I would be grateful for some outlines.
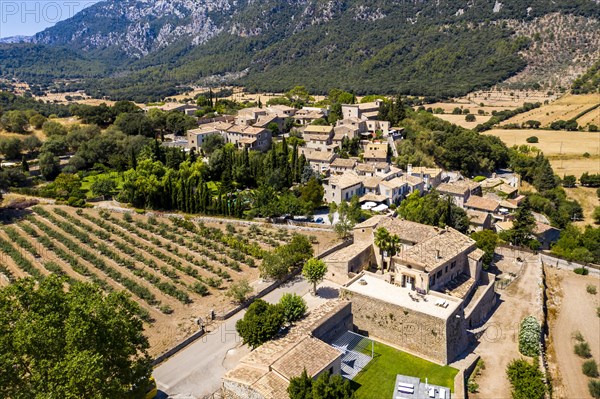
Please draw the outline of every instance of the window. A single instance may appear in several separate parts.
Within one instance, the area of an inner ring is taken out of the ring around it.
[[[444,273],[447,273],[448,271],[448,267],[446,264],[444,271]]]
[[[442,276],[442,270],[441,270],[437,272],[436,277],[439,278]]]
[[[456,261],[453,261],[450,266],[451,269],[454,269],[456,266]]]

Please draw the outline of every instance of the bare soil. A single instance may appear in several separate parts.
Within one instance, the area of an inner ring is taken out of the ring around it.
[[[469,397],[481,399],[498,398],[511,398],[511,388],[505,372],[507,366],[513,359],[521,357],[518,348],[518,334],[520,321],[526,316],[533,315],[541,319],[538,305],[539,301],[540,288],[538,282],[538,276],[541,265],[537,257],[533,255],[516,252],[507,254],[501,261],[497,262],[498,269],[506,276],[512,273],[517,275],[513,282],[504,289],[498,289],[499,297],[499,305],[486,324],[486,329],[473,353],[480,355],[486,366],[477,380],[480,388],[476,394],[470,394]],[[521,256],[525,263],[516,262],[516,257]]]
[[[593,284],[600,293],[600,278],[596,275],[580,276],[568,270],[560,270],[552,268],[546,268],[548,291],[550,334],[551,345],[549,352],[549,360],[552,376],[554,398],[591,398],[587,387],[589,378],[583,375],[581,368],[584,360],[574,354],[573,347],[576,342],[572,336],[578,330],[589,344],[594,359],[600,360],[600,319],[596,313],[596,309],[600,304],[600,294],[592,295],[586,292],[586,285]]]
[[[102,255],[94,247],[103,241],[90,232],[91,242],[81,242],[83,247],[103,258],[105,262],[125,276],[148,288],[163,305],[169,305],[173,310],[173,314],[165,314],[136,297],[131,297],[149,312],[156,322],[145,325],[145,333],[151,343],[150,355],[157,355],[172,347],[198,329],[196,321],[200,317],[207,321],[211,309],[218,313],[224,312],[235,306],[224,294],[228,286],[233,282],[246,279],[258,290],[268,285],[260,280],[258,268],[253,268],[241,263],[242,272],[236,272],[215,261],[207,260],[213,267],[227,270],[231,276],[231,281],[225,281],[221,289],[209,288],[210,296],[202,297],[192,291],[189,287],[196,282],[193,278],[177,270],[177,279],[172,279],[147,266],[143,269],[164,281],[171,282],[180,289],[187,292],[194,302],[186,305],[172,297],[163,293],[145,279],[135,276],[131,271]],[[318,253],[338,242],[337,236],[330,230],[317,231],[287,230],[261,224],[259,235],[251,233],[249,226],[233,223],[237,234],[247,237],[269,250],[275,245],[284,244],[294,232],[313,237],[314,249]],[[217,277],[210,272],[189,263],[184,257],[191,256],[197,260],[203,260],[203,256],[184,245],[171,242],[154,233],[143,231],[147,235],[169,244],[178,250],[178,255],[164,247],[160,247],[132,233],[127,233],[132,241],[139,244],[136,251],[146,259],[155,261],[159,268],[166,265],[164,261],[144,250],[142,246],[150,247],[181,262],[183,266],[192,266],[203,277]],[[60,265],[70,277],[79,280],[86,279],[75,272],[53,252],[44,250],[36,240],[17,228],[20,234],[31,242],[39,251],[41,258],[37,259],[23,251],[24,255],[44,272],[48,273],[41,265],[47,261],[53,261]],[[104,230],[76,214],[75,209],[66,207],[60,207],[70,215],[79,219],[78,227],[87,231]],[[106,244],[123,258],[133,260],[130,256],[119,251],[114,242],[129,243],[113,233],[111,238]],[[6,257],[3,263],[18,277],[25,277],[26,273],[16,267],[10,258]],[[225,219],[223,222],[205,223],[210,227],[215,227],[226,231],[228,223]],[[80,259],[91,271],[104,279],[105,275],[92,265]],[[42,222],[67,236],[58,226],[54,226],[46,219],[38,216]],[[116,289],[124,289],[119,283],[107,277],[107,282]],[[98,209],[87,209],[85,213],[100,219]],[[166,217],[157,216],[158,222],[173,226],[170,220]],[[135,220],[146,221],[147,215],[133,215]],[[44,206],[55,218],[64,219],[52,212],[53,206]],[[185,233],[185,239],[189,242],[194,239],[193,235]],[[123,213],[113,212],[116,219],[123,219]],[[63,244],[56,242],[58,246],[70,253]],[[5,233],[0,230],[0,235],[6,239]],[[74,236],[70,238],[75,242],[79,242]],[[216,254],[221,258],[226,254]],[[136,265],[140,266],[139,262],[135,261]]]

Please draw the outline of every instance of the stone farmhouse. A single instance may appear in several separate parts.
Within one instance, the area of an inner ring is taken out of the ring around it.
[[[187,131],[188,144],[188,148],[192,149],[199,150],[208,136],[217,134],[223,137],[225,142],[234,144],[237,148],[242,149],[246,148],[250,150],[265,151],[269,149],[271,145],[272,135],[270,130],[248,125],[244,125],[232,124],[224,122],[216,122],[203,125],[196,129]]]
[[[323,258],[328,266],[328,278],[343,285],[342,296],[352,301],[355,329],[421,357],[443,364],[448,364],[468,347],[468,330],[481,324],[495,305],[494,276],[482,270],[483,251],[477,249],[473,240],[451,228],[444,229],[402,220],[389,216],[375,216],[354,227],[352,242],[346,247]],[[385,228],[392,235],[399,236],[400,244],[397,254],[391,257],[381,252],[375,243],[375,231],[379,228]]]
[[[350,104],[342,105],[342,125],[347,123],[346,121],[356,121],[356,120],[364,122],[366,130],[370,135],[378,131],[382,131],[384,136],[388,135],[391,127],[389,122],[378,120],[379,108],[383,102],[382,100],[378,100],[374,102],[355,104]]]
[[[318,108],[309,107],[305,107],[297,111],[294,115],[294,119],[295,123],[304,126],[312,124],[315,120],[327,118],[327,114],[325,110]]]
[[[352,159],[343,159],[337,158],[330,164],[328,169],[321,158],[317,160],[309,160],[314,170],[328,171],[329,175],[324,178],[323,183],[325,194],[324,199],[327,203],[347,201],[354,195],[359,196],[359,203],[372,202],[389,205],[398,204],[407,196],[417,190],[422,193],[428,190],[422,178],[403,173],[401,169],[393,166],[386,162],[379,162],[370,164],[358,163]]]
[[[291,379],[300,376],[305,368],[309,376],[316,378],[323,373],[340,374],[342,354],[339,350],[326,343],[331,341],[345,332],[352,329],[352,321],[351,302],[340,300],[334,300],[326,303],[309,314],[301,321],[289,330],[286,335],[278,339],[265,343],[244,357],[236,367],[225,374],[223,378],[222,393],[224,399],[281,399],[289,397],[287,393],[287,388]]]

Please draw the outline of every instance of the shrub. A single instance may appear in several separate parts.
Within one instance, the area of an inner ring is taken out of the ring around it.
[[[575,268],[574,271],[576,274],[583,275],[588,275],[589,273],[588,269],[584,267],[580,267],[582,268]]]
[[[284,322],[284,318],[279,306],[270,304],[261,299],[258,299],[250,305],[243,319],[237,321],[236,328],[243,341],[254,349],[276,336]]]
[[[130,213],[129,212],[125,212],[127,213],[124,213],[123,218],[126,222],[132,222],[133,220],[133,219]]]
[[[475,393],[478,391],[479,387],[478,383],[471,379],[469,379],[468,384],[468,389],[469,393]]]
[[[600,307],[598,307],[596,308],[597,314],[597,316],[600,317]]]
[[[592,284],[588,284],[586,287],[586,292],[592,295],[596,295],[597,294],[597,290],[596,286]]]
[[[539,347],[541,330],[540,325],[535,317],[529,316],[522,321],[519,333],[519,350],[523,355],[533,357],[539,355]]]
[[[590,348],[588,343],[584,341],[579,343],[574,346],[574,353],[581,357],[586,359],[591,357],[591,353]]]
[[[509,380],[512,386],[512,399],[544,399],[546,392],[546,386],[543,380],[543,375],[539,367],[537,359],[533,359],[532,364],[523,359],[514,359],[508,366],[506,372]]]
[[[300,319],[305,315],[307,308],[306,303],[303,298],[296,294],[291,293],[287,293],[282,296],[279,302],[285,321],[289,323],[296,321]]]
[[[584,375],[594,378],[599,376],[598,370],[598,366],[595,360],[591,359],[589,360],[584,362],[582,366],[582,370]]]
[[[467,114],[465,118],[465,121],[468,122],[475,122],[476,120],[476,116],[473,114]]]
[[[530,136],[532,137],[528,137],[526,140],[527,143],[537,143],[539,142],[539,138],[536,136]]]
[[[574,339],[579,342],[583,342],[585,341],[581,332],[577,331],[575,331],[572,336],[573,338]]]
[[[590,158],[591,156],[589,152],[585,152],[583,155],[584,158]]]
[[[236,302],[240,303],[244,302],[247,298],[248,294],[250,294],[253,290],[248,281],[243,279],[238,282],[232,284],[228,290],[225,295],[232,298]]]
[[[588,388],[591,396],[596,399],[600,399],[600,381],[598,380],[590,380],[588,384]]]

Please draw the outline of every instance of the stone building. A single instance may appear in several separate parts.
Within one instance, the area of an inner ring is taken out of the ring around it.
[[[343,296],[351,300],[353,304],[354,324],[357,329],[414,354],[442,364],[450,363],[468,346],[468,329],[477,326],[484,321],[496,302],[494,287],[495,277],[482,270],[483,251],[477,248],[473,240],[451,228],[440,228],[416,223],[387,216],[375,216],[354,227],[352,244],[324,258],[329,270],[329,278],[340,283],[345,279],[350,279],[342,290]],[[380,250],[375,243],[375,233],[378,228],[384,228],[399,241],[396,253],[393,257]]]
[[[270,341],[257,348],[243,358],[235,368],[226,373],[223,378],[222,393],[224,399],[280,399],[289,397],[287,393],[287,388],[291,379],[300,376],[305,368],[308,375],[315,378],[324,373],[340,374],[342,353],[323,341],[329,341],[352,328],[352,322],[351,303],[343,300],[336,300],[328,302],[311,312],[306,318],[290,329],[286,335],[278,339]]]

